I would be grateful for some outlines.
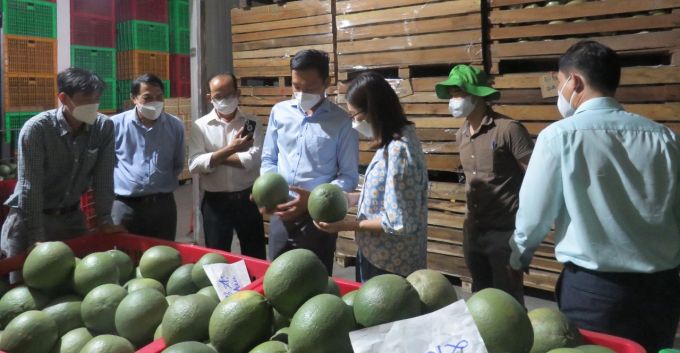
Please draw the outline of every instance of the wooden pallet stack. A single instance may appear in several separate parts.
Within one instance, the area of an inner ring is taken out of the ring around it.
[[[667,125],[676,132],[680,132],[680,57],[680,0],[657,1],[651,0],[612,0],[595,2],[571,1],[488,0],[489,46],[487,64],[493,86],[501,91],[501,99],[493,103],[495,110],[522,122],[534,137],[547,126],[561,117],[556,105],[557,97],[542,98],[540,78],[558,70],[558,59],[570,46],[589,37],[618,51],[623,63],[621,85],[615,97],[626,109]],[[554,241],[551,235],[544,241],[532,264],[532,273],[545,275],[538,287],[551,291],[563,267],[554,258]],[[528,281],[540,282],[529,276]]]
[[[192,174],[189,172],[188,165],[189,151],[190,131],[192,122],[191,115],[191,98],[165,98],[164,111],[179,118],[183,123],[185,127],[185,146],[186,150],[185,165],[183,170],[179,176],[179,181],[185,181],[192,178]]]

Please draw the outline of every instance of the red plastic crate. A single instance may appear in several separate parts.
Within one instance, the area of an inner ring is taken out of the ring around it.
[[[110,19],[115,19],[115,0],[70,0],[70,7],[71,15],[78,14],[93,15],[106,17]]]
[[[584,344],[589,345],[599,345],[611,349],[618,353],[646,353],[645,349],[637,343],[630,340],[625,339],[609,335],[584,330],[580,330],[584,338]]]
[[[191,74],[190,71],[191,64],[191,60],[189,55],[176,55],[172,54],[174,55],[170,55],[170,81],[190,81]]]
[[[108,18],[92,15],[71,13],[71,44],[84,46],[116,48],[115,33],[115,20],[112,18]]]
[[[90,190],[84,194],[81,199],[81,208],[86,217],[87,224],[88,228],[92,229],[96,229],[98,226],[97,222],[95,204],[92,190]]]
[[[170,90],[171,88],[171,97],[191,98],[191,81],[171,81]]]
[[[131,20],[139,20],[162,23],[168,23],[168,7],[167,0],[116,0],[116,22],[123,22]]]

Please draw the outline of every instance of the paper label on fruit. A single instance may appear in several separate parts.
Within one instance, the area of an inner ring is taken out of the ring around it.
[[[232,264],[220,263],[205,265],[203,267],[207,276],[216,290],[220,300],[221,301],[249,285],[251,281],[244,261],[242,260]]]
[[[483,340],[464,301],[461,300],[446,307],[432,313],[409,319],[381,325],[349,333],[354,353],[384,352],[399,353],[487,353]]]

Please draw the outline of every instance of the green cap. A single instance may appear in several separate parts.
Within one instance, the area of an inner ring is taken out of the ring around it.
[[[475,67],[464,65],[456,65],[451,71],[449,75],[449,79],[445,81],[436,84],[435,89],[438,98],[443,99],[449,99],[448,86],[455,86],[459,87],[464,91],[472,95],[484,97],[491,96],[492,99],[496,99],[500,98],[500,92],[488,86],[486,75],[483,71]]]

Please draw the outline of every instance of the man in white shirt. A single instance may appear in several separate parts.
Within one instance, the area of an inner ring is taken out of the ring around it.
[[[245,114],[237,107],[240,94],[235,76],[231,74],[219,74],[210,79],[208,84],[210,92],[207,97],[215,107],[210,113],[194,122],[192,126],[189,153],[189,168],[192,173],[200,173],[200,188],[205,192],[201,206],[206,246],[215,249],[230,251],[234,229],[239,239],[242,255],[265,259],[266,255],[263,219],[256,205],[249,199],[254,181],[258,178],[264,137],[264,129],[257,117]],[[242,135],[248,120],[255,122],[254,134]]]

